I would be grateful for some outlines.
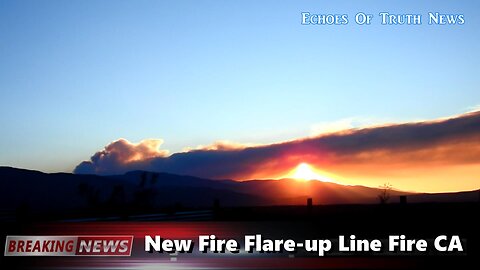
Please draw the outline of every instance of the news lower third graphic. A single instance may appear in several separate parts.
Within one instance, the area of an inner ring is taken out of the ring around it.
[[[260,0],[228,1],[212,0],[68,1],[0,0],[0,228],[0,269],[193,269],[479,269],[480,259],[478,216],[480,201],[480,1],[368,0]]]
[[[6,236],[5,256],[131,256],[133,236],[116,236]],[[242,250],[247,253],[260,252],[270,252],[274,253],[289,252],[295,252],[297,248],[303,248],[309,252],[317,252],[320,257],[332,250],[332,241],[328,239],[308,239],[302,242],[297,242],[291,239],[264,239],[261,234],[255,235],[245,235]],[[153,236],[145,236],[145,252],[154,251],[172,253],[176,252],[185,253],[192,253],[195,242],[189,239],[162,239],[160,235]],[[198,251],[205,253],[240,253],[240,245],[236,239],[219,239],[214,235],[199,235],[198,240]],[[366,252],[371,251],[378,252],[382,250],[382,242],[377,239],[371,241],[366,239],[356,239],[355,234],[348,237],[341,235],[338,239],[338,252]],[[428,244],[426,240],[420,239],[406,239],[405,235],[388,236],[388,252],[406,252],[417,251],[426,252]],[[438,237],[433,241],[436,251],[462,252],[463,248],[460,238],[454,234],[449,241],[447,236],[443,235]]]

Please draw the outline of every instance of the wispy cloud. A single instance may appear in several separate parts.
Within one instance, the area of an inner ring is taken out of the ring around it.
[[[208,145],[199,145],[196,147],[185,147],[182,152],[188,152],[201,150],[205,150],[209,151],[214,150],[224,151],[229,150],[236,150],[243,149],[249,147],[257,146],[259,144],[247,143],[248,144],[242,143],[234,142],[226,140],[220,140]]]
[[[383,125],[386,125],[387,123],[391,123],[391,121],[376,119],[377,118],[359,117],[349,117],[330,122],[321,122],[311,125],[311,136],[319,136],[328,134],[333,133],[342,133],[349,132],[355,129],[358,129]]]

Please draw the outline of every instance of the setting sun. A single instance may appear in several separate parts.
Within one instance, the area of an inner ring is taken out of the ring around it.
[[[306,163],[300,163],[292,172],[290,175],[291,178],[302,180],[318,180],[328,182],[332,182],[332,180],[325,176],[316,172],[316,170],[310,165]]]

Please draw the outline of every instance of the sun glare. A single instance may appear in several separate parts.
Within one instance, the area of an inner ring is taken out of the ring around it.
[[[310,165],[306,163],[300,163],[292,172],[292,173],[290,177],[295,179],[302,180],[318,180],[328,182],[333,182],[332,180],[324,175],[317,173],[315,169]]]

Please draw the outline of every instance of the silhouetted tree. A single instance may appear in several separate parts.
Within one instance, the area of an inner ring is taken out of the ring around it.
[[[97,190],[93,187],[86,183],[80,183],[78,186],[78,192],[81,196],[85,198],[89,207],[97,206],[99,202],[99,191]]]
[[[152,174],[150,180],[150,184],[147,182],[149,174],[150,173],[144,172],[143,171],[140,175],[140,180],[139,184],[140,190],[136,191],[134,197],[134,203],[137,207],[145,209],[151,208],[153,207],[155,203],[156,191],[153,185],[157,180],[158,176],[158,174]]]
[[[111,206],[116,207],[123,206],[125,203],[125,193],[123,185],[115,185],[112,191],[112,193],[108,201]]]
[[[153,173],[151,177],[151,185],[155,185],[157,183],[159,176],[159,174],[157,173]]]
[[[140,180],[139,185],[141,188],[144,188],[146,184],[148,174],[146,173],[148,172],[142,172],[140,176]]]
[[[390,183],[386,183],[378,187],[381,189],[379,196],[378,194],[378,196],[380,203],[381,204],[385,204],[389,201],[390,197],[390,193],[392,189],[392,185]]]

